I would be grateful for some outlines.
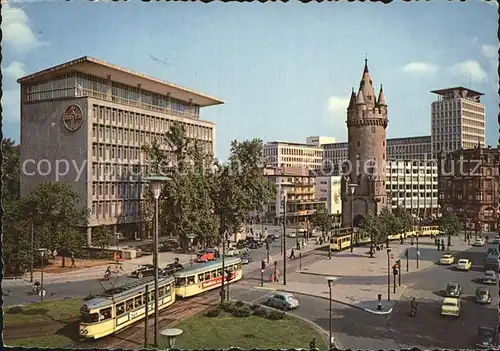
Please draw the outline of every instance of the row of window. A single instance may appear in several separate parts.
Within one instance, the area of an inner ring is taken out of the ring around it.
[[[119,200],[115,201],[92,201],[91,215],[97,219],[102,218],[115,218],[121,216],[136,216],[144,212],[144,201],[130,201]]]
[[[105,183],[95,183],[95,181],[92,185],[92,194],[94,199],[106,198],[110,197],[125,198],[137,199],[142,198],[145,191],[148,185],[144,184],[139,184],[126,182],[112,183],[111,182]]]
[[[138,180],[150,174],[150,166],[143,164],[119,163],[95,163],[95,161],[92,165],[92,176],[93,180],[117,180],[122,181],[126,180],[129,181],[134,179]]]
[[[197,283],[201,283],[207,281],[223,276],[222,272],[222,268],[217,268],[219,269],[214,269],[210,271],[205,272],[186,277],[182,277],[176,278],[175,283],[177,287],[182,287],[188,285],[192,285]],[[230,273],[240,271],[242,267],[241,263],[233,265],[227,265],[224,267],[226,272]]]

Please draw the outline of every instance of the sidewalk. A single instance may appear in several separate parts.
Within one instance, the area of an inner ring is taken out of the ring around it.
[[[312,296],[320,298],[329,299],[329,291],[326,277],[331,276],[337,278],[332,288],[332,301],[363,310],[369,313],[378,314],[390,314],[406,288],[404,284],[397,286],[395,294],[393,288],[393,276],[390,277],[390,301],[388,301],[387,266],[387,249],[375,252],[373,259],[369,255],[369,247],[354,248],[353,252],[346,251],[333,255],[331,259],[325,259],[303,267],[301,271],[297,271],[287,276],[287,287],[279,283],[265,283],[263,287],[255,288],[273,291],[284,291]],[[432,239],[427,238],[419,240],[419,271],[426,269],[434,265],[444,252],[437,251]],[[408,242],[402,245],[391,241],[390,246],[393,257],[389,260],[391,267],[397,259],[401,259],[403,271],[406,270],[405,250],[409,249],[410,258],[408,262],[412,273],[416,271],[416,244],[412,245]],[[456,252],[463,251],[471,247],[462,241],[454,239],[450,252]],[[382,295],[382,309],[378,311],[378,294]]]

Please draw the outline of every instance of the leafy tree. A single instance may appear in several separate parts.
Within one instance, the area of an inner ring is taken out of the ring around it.
[[[20,149],[18,144],[17,146],[11,138],[2,139],[3,164],[2,169],[2,200],[7,201],[19,198],[20,194]]]
[[[410,230],[412,229],[412,218],[410,214],[402,208],[401,207],[397,207],[393,212],[396,217],[399,221],[399,232],[405,233]]]
[[[451,244],[451,236],[454,235],[458,234],[462,227],[458,218],[455,213],[451,211],[446,211],[441,218],[439,226],[440,230],[443,234],[448,236],[448,240],[450,246]]]
[[[102,249],[106,249],[111,245],[113,244],[114,240],[114,234],[112,230],[109,226],[101,225],[94,228],[93,227],[92,236],[92,241],[95,245],[96,246]]]
[[[333,225],[333,221],[332,217],[330,217],[327,211],[326,207],[322,207],[317,210],[316,210],[312,216],[311,221],[312,222],[314,226],[321,228],[322,234],[328,234],[328,232],[332,226]]]
[[[381,244],[385,240],[384,238],[383,229],[380,222],[381,222],[380,218],[372,214],[374,213],[368,212],[364,217],[361,224],[361,228],[370,239],[370,257],[373,257],[374,250],[374,246]]]
[[[386,243],[386,247],[389,247],[389,236],[395,234],[399,232],[400,224],[397,218],[391,213],[387,207],[382,209],[382,210],[378,218],[383,238]]]
[[[6,273],[22,272],[27,268],[30,263],[31,257],[31,227],[29,222],[23,214],[23,208],[24,204],[22,199],[12,199],[8,201],[3,201],[3,260]]]

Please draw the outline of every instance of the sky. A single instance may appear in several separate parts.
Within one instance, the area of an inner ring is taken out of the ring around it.
[[[257,138],[267,141],[280,140],[304,143],[307,136],[333,136],[338,141],[347,141],[346,111],[351,88],[358,89],[366,55],[373,83],[377,90],[382,83],[388,106],[387,138],[430,135],[430,103],[437,98],[429,91],[454,86],[463,86],[484,93],[482,100],[486,107],[487,144],[497,146],[499,105],[498,86],[498,10],[496,3],[480,1],[468,2],[395,2],[389,5],[370,3],[320,3],[302,4],[292,1],[288,3],[177,3],[159,2],[144,3],[131,0],[125,3],[74,1],[70,3],[50,2],[12,2],[2,7],[3,23],[3,135],[19,141],[20,129],[18,78],[82,56],[90,56],[220,98],[226,104],[201,109],[201,118],[216,123],[216,157],[226,159],[231,141]]]

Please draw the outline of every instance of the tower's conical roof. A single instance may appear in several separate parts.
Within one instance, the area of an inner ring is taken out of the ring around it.
[[[381,85],[377,102],[378,105],[383,106],[387,106],[386,100],[383,92],[383,88],[382,85]]]
[[[365,103],[369,105],[375,105],[375,93],[373,87],[371,78],[368,67],[367,60],[366,58],[365,61],[365,65],[360,84],[360,89],[362,90],[364,97]]]
[[[356,100],[356,105],[363,105],[365,104],[365,100],[364,99],[362,90],[360,89],[357,95]]]
[[[349,109],[354,107],[356,103],[356,95],[354,91],[354,88],[352,88],[352,89],[349,105],[348,107]]]

